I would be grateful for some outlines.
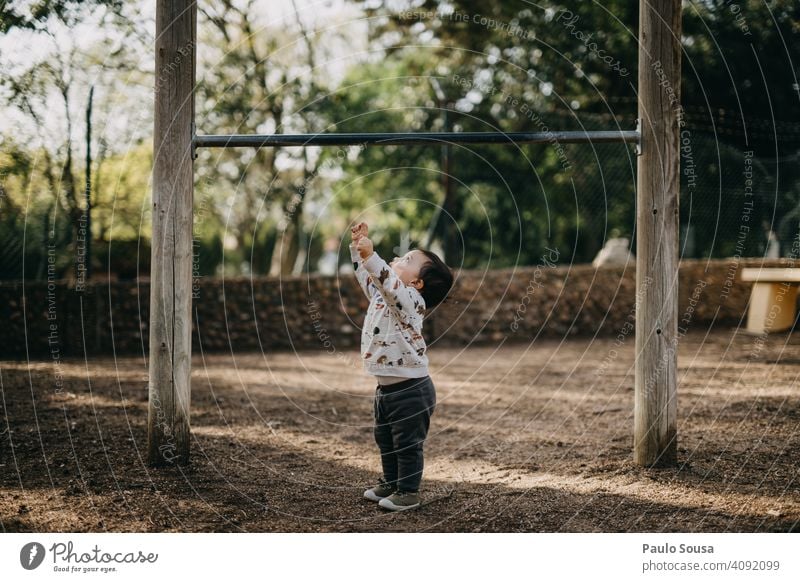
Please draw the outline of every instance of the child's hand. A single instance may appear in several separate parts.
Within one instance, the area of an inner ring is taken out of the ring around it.
[[[368,259],[373,253],[373,244],[371,240],[364,235],[359,238],[356,244],[356,248],[362,260]]]
[[[368,224],[362,222],[351,228],[352,241],[357,243],[362,237],[366,237],[368,234]]]

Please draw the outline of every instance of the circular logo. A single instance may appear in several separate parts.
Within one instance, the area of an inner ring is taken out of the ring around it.
[[[24,545],[20,553],[20,562],[23,568],[27,570],[33,570],[40,566],[45,557],[45,549],[42,544],[35,542],[31,542]]]

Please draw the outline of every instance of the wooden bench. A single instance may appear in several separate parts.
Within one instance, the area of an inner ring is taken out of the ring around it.
[[[741,280],[754,282],[748,311],[747,332],[759,334],[790,329],[795,322],[797,309],[798,284],[800,286],[800,268],[742,268]]]

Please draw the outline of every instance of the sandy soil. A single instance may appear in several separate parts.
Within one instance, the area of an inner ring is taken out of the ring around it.
[[[645,470],[632,464],[633,337],[618,347],[612,339],[576,339],[464,349],[431,348],[431,361],[438,402],[426,448],[425,497],[430,503],[418,510],[394,515],[361,498],[362,490],[378,477],[379,458],[371,434],[371,395],[375,386],[355,364],[358,353],[204,354],[194,360],[192,406],[192,462],[186,467],[150,470],[145,463],[147,399],[143,357],[62,362],[64,387],[56,390],[53,362],[0,362],[3,414],[0,426],[0,524],[3,531],[440,531],[567,532],[687,531],[738,532],[800,531],[800,348],[800,334],[772,336],[764,343],[733,329],[686,335],[680,346],[679,467]]]

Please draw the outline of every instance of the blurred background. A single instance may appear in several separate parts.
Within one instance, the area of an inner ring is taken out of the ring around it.
[[[636,2],[556,3],[451,1],[393,2],[218,0],[199,3],[196,103],[198,134],[415,131],[533,131],[635,128],[638,12]],[[200,150],[195,165],[195,276],[333,274],[349,265],[347,227],[355,220],[369,221],[379,253],[387,257],[418,245],[439,251],[451,266],[469,269],[536,265],[548,248],[558,249],[559,263],[589,263],[609,239],[625,238],[635,251],[635,151],[623,144],[565,145],[555,143],[524,146],[441,146]],[[144,279],[149,274],[154,65],[154,2],[40,0],[5,2],[0,7],[0,280],[76,279],[83,268],[94,281]],[[800,229],[800,48],[800,4],[794,1],[684,1],[681,161],[681,257],[788,257]]]

